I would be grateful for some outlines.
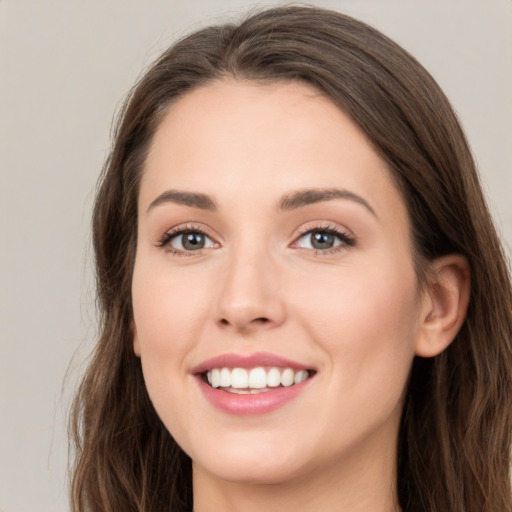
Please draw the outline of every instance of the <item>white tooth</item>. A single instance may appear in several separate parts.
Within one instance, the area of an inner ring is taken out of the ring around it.
[[[251,392],[250,390],[244,389],[236,389],[232,387],[229,388],[225,390],[227,391],[234,394],[250,394]]]
[[[251,389],[250,392],[251,394],[255,394],[264,393],[270,390],[267,389],[269,388],[265,388],[263,389]]]
[[[231,386],[234,388],[248,388],[248,373],[245,369],[241,368],[234,368],[231,373]]]
[[[294,382],[294,372],[291,368],[287,368],[282,372],[281,377],[281,384],[286,387],[291,386]]]
[[[258,367],[252,369],[249,373],[249,377],[248,384],[250,388],[261,389],[266,387],[267,383],[267,376],[265,371],[263,367]]]
[[[298,384],[304,381],[308,378],[308,372],[305,370],[300,370],[295,374],[294,383],[297,384]]]
[[[212,387],[216,388],[220,386],[220,373],[219,369],[213,369],[211,372],[211,383]]]
[[[222,368],[220,371],[220,386],[223,387],[230,387],[231,385],[231,373],[229,369],[227,368]]]
[[[275,367],[274,367],[269,370],[269,371],[267,375],[267,386],[272,387],[278,387],[281,383],[281,375],[279,369]]]
[[[212,374],[211,370],[207,372],[207,380],[210,385],[212,384]]]

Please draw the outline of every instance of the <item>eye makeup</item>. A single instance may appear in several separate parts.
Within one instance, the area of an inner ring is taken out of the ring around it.
[[[292,243],[291,247],[314,251],[316,255],[320,256],[333,254],[354,246],[356,242],[354,237],[346,231],[329,224],[319,224],[316,226],[309,226],[305,229],[302,229],[299,237]]]
[[[330,224],[319,223],[315,225],[310,225],[299,230],[299,234],[289,246],[290,248],[311,251],[316,255],[321,256],[331,255],[342,251],[354,246],[356,242],[354,236],[344,230]],[[204,250],[219,248],[220,244],[209,235],[203,227],[192,223],[188,223],[173,228],[165,233],[158,241],[156,246],[165,249],[168,253],[178,256],[197,256],[202,254]]]

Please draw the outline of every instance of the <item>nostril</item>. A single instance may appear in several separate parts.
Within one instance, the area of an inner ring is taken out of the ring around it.
[[[258,317],[253,319],[247,324],[259,324],[263,325],[268,323],[271,321],[266,317]],[[220,318],[220,324],[223,326],[227,326],[231,325],[231,323],[228,319],[224,318]]]

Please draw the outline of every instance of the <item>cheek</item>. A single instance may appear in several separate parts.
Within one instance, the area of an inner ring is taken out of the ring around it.
[[[372,405],[379,401],[396,402],[401,397],[413,358],[419,318],[419,298],[414,271],[410,269],[405,271],[398,266],[384,264],[379,267],[374,265],[364,266],[334,275],[328,280],[323,280],[324,285],[320,288],[312,283],[305,282],[303,291],[296,293],[297,316],[303,318],[303,327],[310,331],[311,335],[329,356],[332,364],[332,382],[336,382],[336,394],[342,393],[346,399],[360,400],[362,404]]]
[[[188,347],[192,339],[197,338],[197,332],[203,324],[202,320],[208,309],[207,291],[204,280],[190,280],[169,271],[165,264],[160,269],[158,264],[147,265],[143,263],[135,266],[132,284],[132,298],[137,342],[142,355],[153,356],[174,356]]]
[[[132,297],[135,331],[135,351],[140,357],[147,391],[156,410],[166,427],[181,438],[187,437],[179,418],[187,417],[188,412],[183,405],[191,400],[184,397],[183,384],[191,378],[187,373],[187,358],[200,338],[205,316],[209,310],[205,287],[170,272],[168,266],[159,264],[153,260],[150,265],[142,260],[135,265],[132,283]]]
[[[181,439],[185,439],[187,435],[179,418],[187,417],[186,403],[192,400],[184,396],[183,385],[191,379],[187,371],[190,356],[202,334],[208,312],[207,287],[199,285],[205,280],[189,280],[169,271],[169,266],[164,263],[160,265],[153,260],[149,265],[144,260],[135,265],[132,286],[132,296],[135,330],[135,351],[140,357],[145,382],[148,393],[158,414],[167,428]]]

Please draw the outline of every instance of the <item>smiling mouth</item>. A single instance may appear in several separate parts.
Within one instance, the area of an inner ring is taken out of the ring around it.
[[[251,369],[222,367],[224,368],[214,368],[202,373],[203,381],[210,386],[230,393],[239,394],[256,394],[268,392],[280,388],[293,386],[303,382],[312,377],[316,373],[312,370],[298,370],[288,367],[283,368],[275,367],[256,367]]]

